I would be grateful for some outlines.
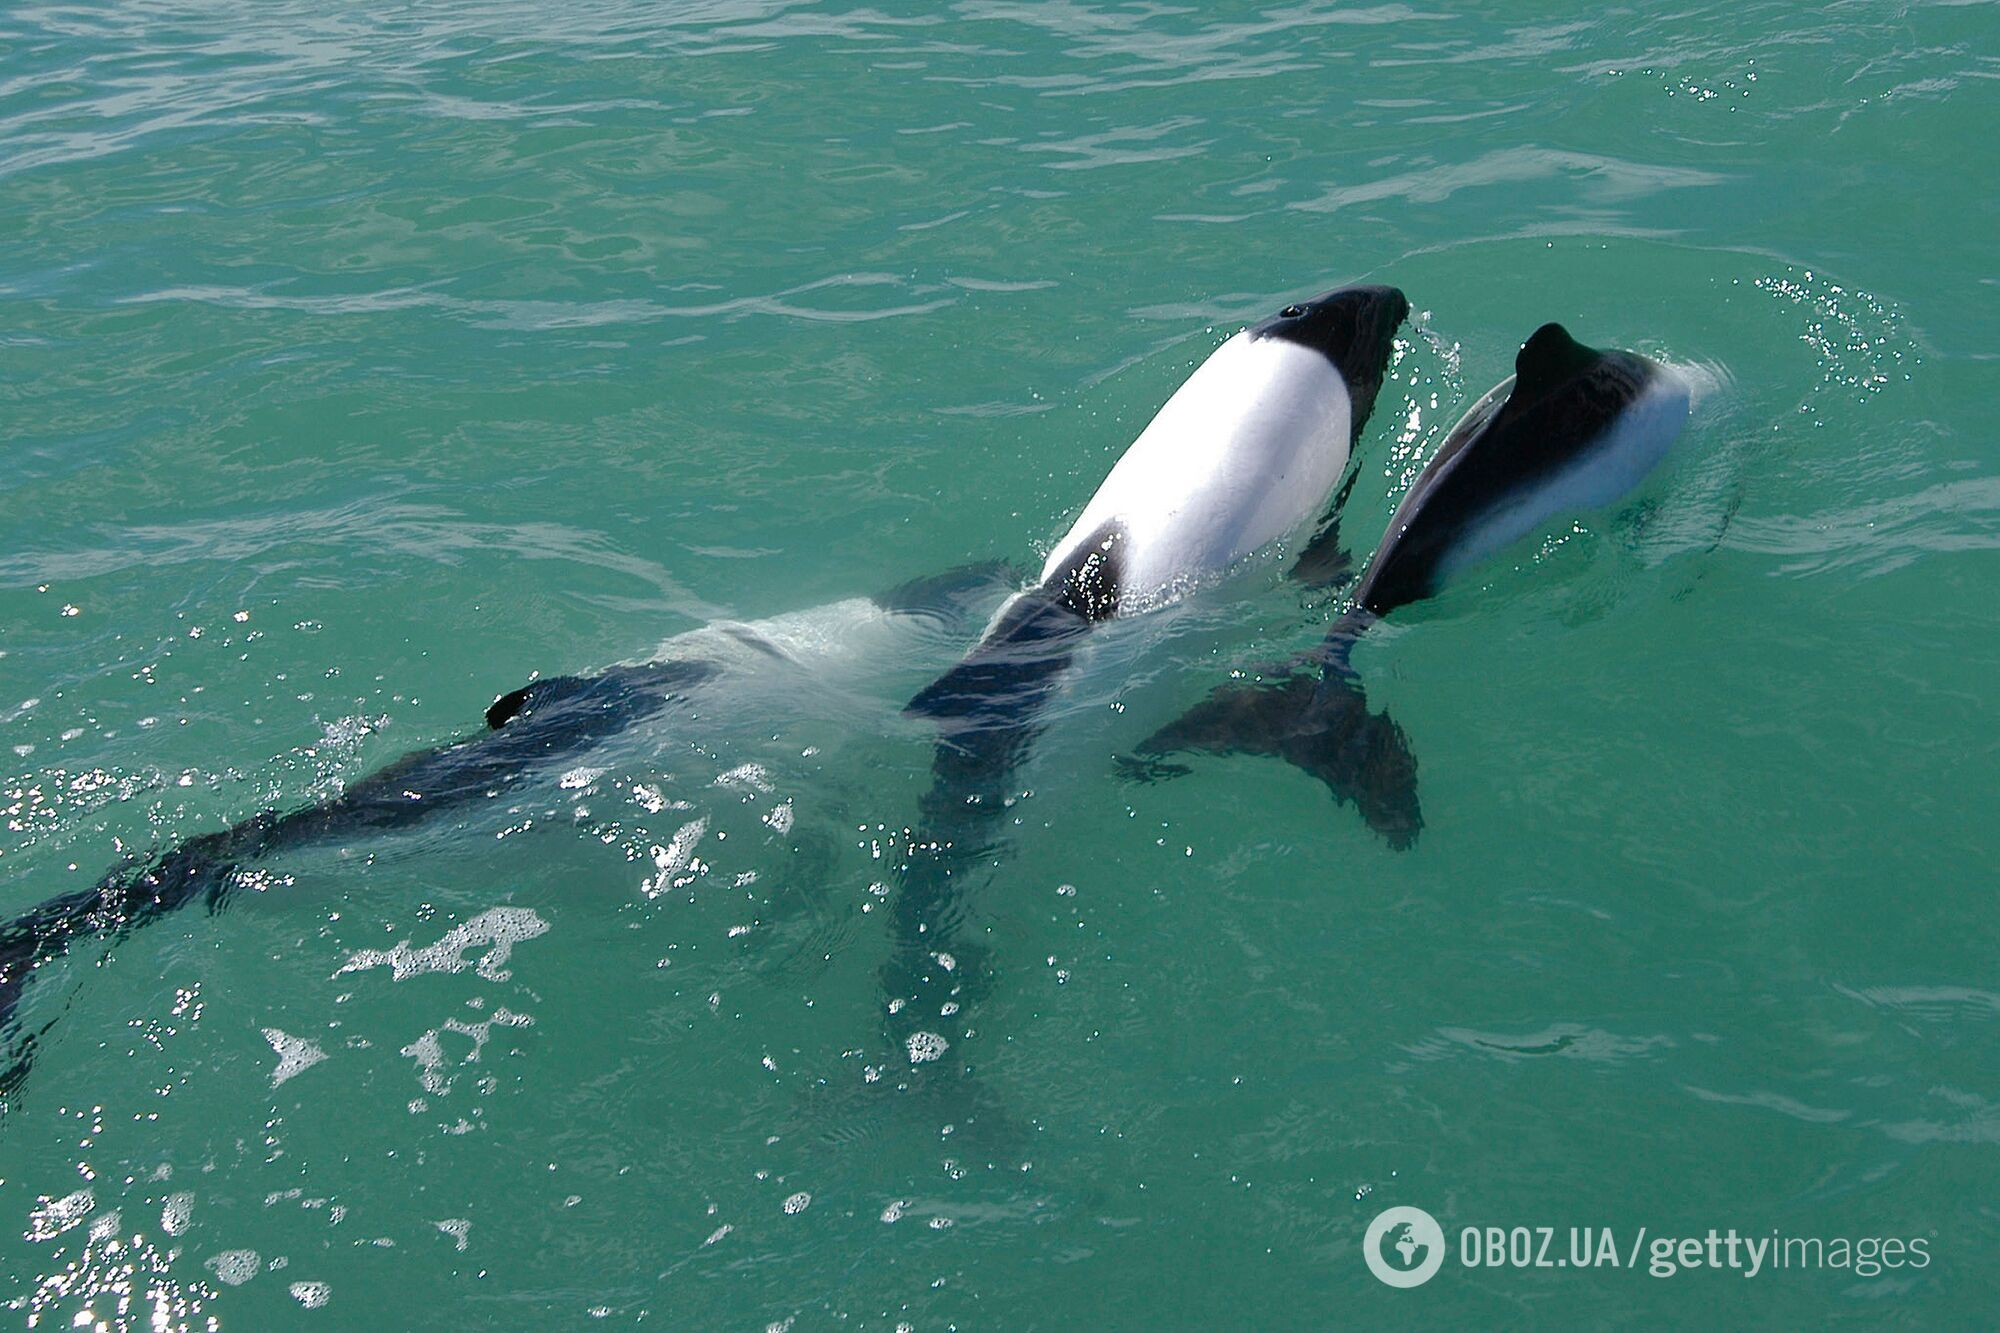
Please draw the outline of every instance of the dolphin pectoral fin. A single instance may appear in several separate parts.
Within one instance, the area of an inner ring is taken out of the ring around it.
[[[1290,577],[1307,588],[1324,589],[1345,581],[1354,570],[1353,556],[1340,543],[1340,518],[1358,475],[1358,468],[1350,465],[1345,479],[1339,488],[1313,536],[1300,553],[1289,572]]]
[[[904,712],[943,722],[957,721],[973,725],[1002,723],[1009,718],[1028,715],[1051,689],[1071,658],[1067,651],[1036,655],[992,654],[976,651],[923,689],[905,705]]]
[[[1069,664],[1075,644],[1093,624],[1117,615],[1121,594],[1122,564],[1127,540],[1124,528],[1114,519],[1071,543],[1072,551],[1038,587],[1018,595],[1003,607],[988,633],[959,664],[913,698],[904,711],[971,729],[1016,725],[1035,714]]]
[[[884,611],[905,614],[930,614],[963,613],[968,606],[984,604],[987,597],[997,598],[1019,587],[1021,575],[1008,560],[992,559],[966,564],[909,580],[871,596],[870,600]]]
[[[1403,731],[1387,714],[1370,712],[1357,677],[1343,665],[1328,667],[1320,677],[1303,673],[1260,684],[1228,684],[1137,747],[1141,763],[1175,752],[1248,753],[1281,757],[1323,782],[1337,800],[1354,805],[1366,823],[1398,851],[1412,847],[1423,825],[1416,787],[1416,761]]]
[[[1328,517],[1302,551],[1289,572],[1291,579],[1310,589],[1328,589],[1343,582],[1353,573],[1354,563],[1352,556],[1340,543],[1339,519],[1337,514]]]
[[[961,662],[917,694],[904,708],[910,714],[973,725],[1004,725],[1032,715],[1069,664],[1075,642],[1089,627],[1089,622],[1073,610],[1037,590],[1021,595],[1004,611],[994,629]]]

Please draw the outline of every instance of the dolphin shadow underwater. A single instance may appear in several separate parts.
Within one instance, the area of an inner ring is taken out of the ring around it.
[[[1337,489],[1386,372],[1409,302],[1392,287],[1349,287],[1291,306],[1230,338],[1199,366],[1122,456],[1031,587],[1008,598],[965,660],[920,692],[906,711],[938,723],[931,784],[897,878],[885,1010],[904,1019],[892,1036],[914,1065],[934,1063],[951,1041],[933,1029],[958,1011],[974,950],[957,936],[966,869],[989,848],[1009,783],[1043,726],[1043,708],[1092,626],[1170,604],[1296,535],[1327,509],[1297,566],[1302,579],[1340,568]],[[720,699],[747,674],[782,667],[798,689],[814,667],[779,621],[709,626],[669,641],[654,658],[583,675],[542,678],[493,701],[482,731],[397,759],[326,800],[290,811],[270,810],[112,869],[94,885],[49,900],[0,926],[0,1104],[20,1087],[47,1026],[30,1031],[19,1014],[31,977],[88,941],[108,945],[186,905],[223,906],[246,866],[291,850],[389,836],[502,797],[531,774],[566,762],[641,724],[667,725]],[[962,617],[996,597],[1005,566],[995,561],[903,585],[868,604],[876,620]]]
[[[1423,826],[1414,757],[1401,726],[1368,706],[1362,681],[1351,662],[1352,650],[1374,624],[1402,607],[1430,598],[1454,579],[1556,518],[1603,508],[1630,494],[1666,457],[1689,417],[1692,387],[1676,369],[1630,351],[1586,348],[1557,323],[1538,328],[1518,350],[1514,374],[1479,399],[1456,424],[1405,494],[1351,595],[1351,607],[1335,621],[1317,647],[1262,681],[1220,686],[1202,703],[1148,737],[1122,766],[1140,781],[1186,775],[1188,767],[1163,761],[1176,752],[1249,753],[1281,757],[1322,781],[1395,849],[1412,848]]]

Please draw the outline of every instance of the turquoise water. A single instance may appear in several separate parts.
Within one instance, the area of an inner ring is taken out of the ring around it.
[[[1632,506],[1551,526],[1361,648],[1355,662],[1419,754],[1426,832],[1395,853],[1306,776],[1270,761],[1201,759],[1178,781],[1132,785],[1113,760],[1239,667],[1308,648],[1333,610],[1264,568],[1114,642],[1072,682],[969,905],[989,980],[951,1032],[977,1092],[898,1093],[880,1018],[881,898],[929,771],[927,733],[895,708],[979,628],[941,625],[831,663],[823,677],[629,737],[487,808],[419,830],[265,861],[219,915],[191,909],[38,975],[22,1016],[48,1032],[0,1124],[0,1294],[16,1327],[612,1326],[925,1328],[1380,1323],[1988,1323],[1999,1290],[2000,1017],[1992,812],[2000,485],[1994,475],[1996,22],[1983,5],[1246,9],[968,3],[947,10],[592,5],[13,5],[0,15],[0,536],[0,912],[90,885],[122,856],[324,797],[396,755],[456,737],[530,674],[587,671],[708,623],[821,607],[972,559],[1038,562],[1151,411],[1239,323],[1339,281],[1393,281],[1417,308],[1361,452],[1346,530],[1365,549],[1428,453],[1542,320],[1699,369],[1710,387],[1677,461]],[[1469,1268],[1462,1229],[1545,1225],[1637,1235],[1923,1239],[1929,1261],[1876,1272]],[[1389,1204],[1434,1213],[1451,1258],[1422,1289],[1391,1291],[1363,1264],[1364,1229]]]

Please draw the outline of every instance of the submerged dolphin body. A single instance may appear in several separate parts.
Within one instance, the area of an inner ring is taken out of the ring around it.
[[[979,623],[1006,594],[1013,578],[1003,562],[989,562],[906,583],[872,599],[857,598],[758,622],[718,622],[668,639],[648,661],[618,665],[596,675],[543,678],[497,699],[485,714],[485,729],[444,745],[403,756],[319,803],[286,812],[267,810],[222,831],[190,838],[151,860],[115,868],[95,885],[50,900],[0,926],[0,1097],[7,1096],[26,1074],[39,1033],[21,1029],[16,1014],[32,974],[90,938],[112,940],[196,901],[216,909],[234,888],[236,871],[276,853],[391,834],[512,794],[524,780],[652,719],[712,706],[759,712],[783,699],[826,690],[845,664],[878,671],[883,657],[910,650],[912,635],[928,635],[935,643]]]
[[[1305,526],[1328,505],[1377,396],[1410,304],[1392,287],[1357,285],[1293,305],[1229,338],[1195,370],[1127,449],[1047,560],[1038,583],[1009,601],[964,661],[916,695],[908,709],[938,723],[931,782],[896,889],[894,950],[884,972],[893,1037],[919,1065],[944,1055],[967,988],[982,974],[961,926],[965,899],[958,887],[975,862],[988,855],[1016,770],[1042,726],[1042,709],[1093,626],[1167,605]],[[1306,568],[1326,568],[1338,537],[1331,515],[1300,562]]]
[[[1455,426],[1405,496],[1353,593],[1353,605],[1300,666],[1267,683],[1226,686],[1138,747],[1141,757],[1188,751],[1264,753],[1283,757],[1326,783],[1337,799],[1354,802],[1366,822],[1397,849],[1412,845],[1422,827],[1414,760],[1402,729],[1384,714],[1371,712],[1349,657],[1356,642],[1376,621],[1402,606],[1430,597],[1455,576],[1536,530],[1551,517],[1599,508],[1629,493],[1665,456],[1689,416],[1690,388],[1677,371],[1633,352],[1585,348],[1553,322],[1537,330],[1518,351],[1515,375],[1482,397]]]

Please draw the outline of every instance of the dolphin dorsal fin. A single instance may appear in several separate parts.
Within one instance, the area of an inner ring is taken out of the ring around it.
[[[1576,342],[1562,325],[1552,322],[1537,329],[1521,347],[1516,360],[1515,396],[1524,399],[1535,398],[1585,370],[1601,358],[1603,353]]]

